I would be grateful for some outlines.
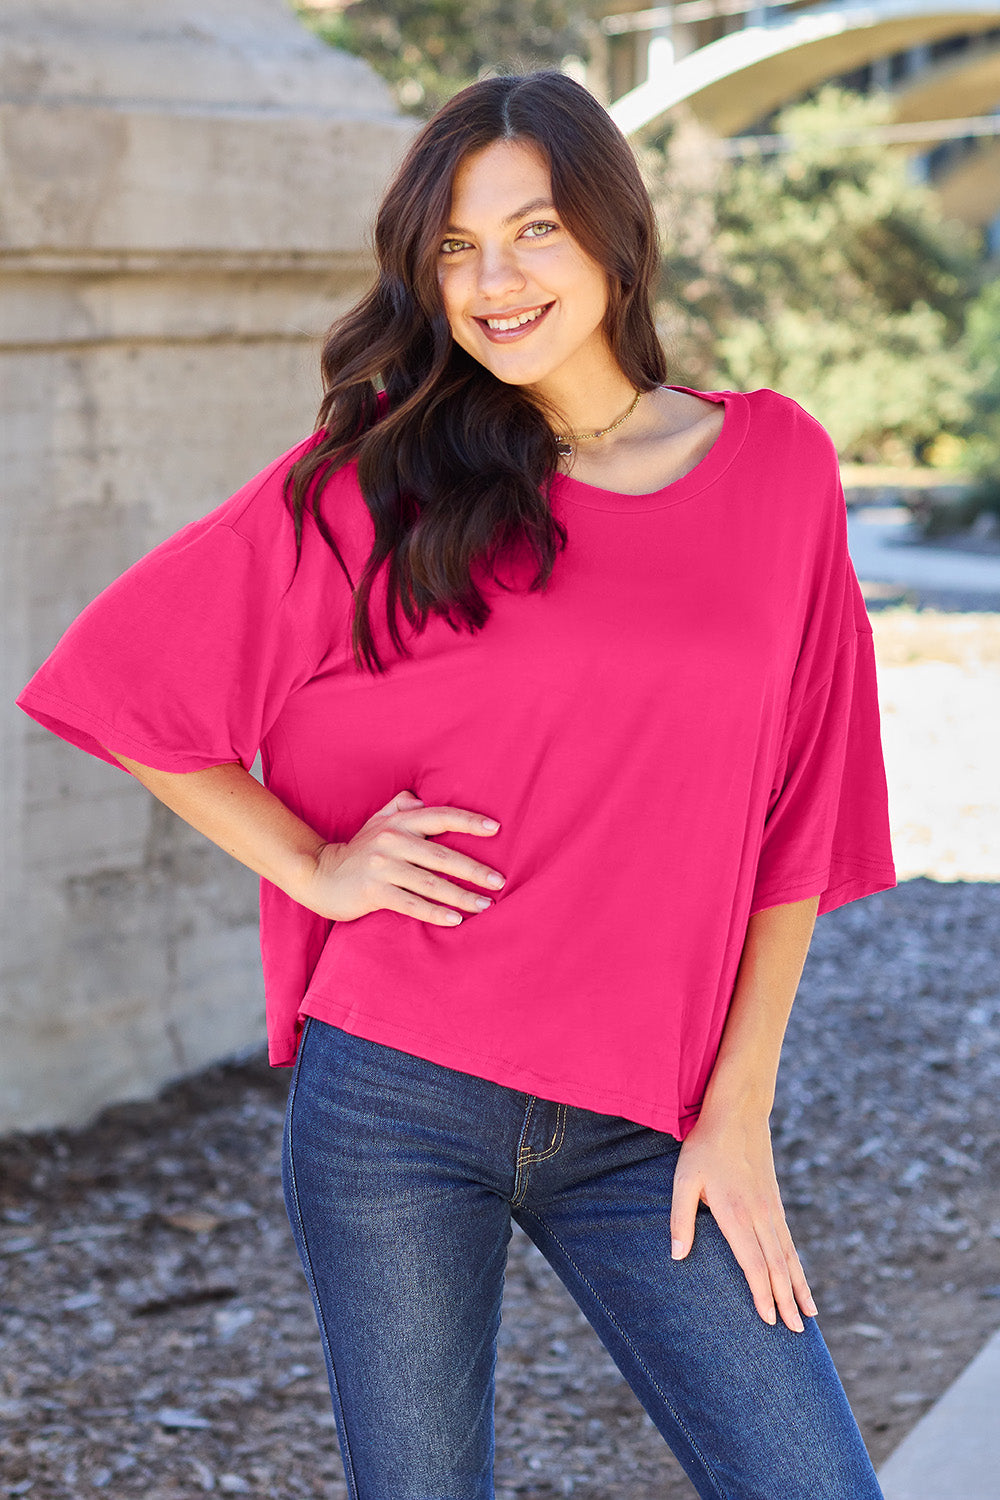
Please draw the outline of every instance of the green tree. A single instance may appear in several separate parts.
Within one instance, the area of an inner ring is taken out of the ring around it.
[[[974,243],[960,227],[943,221],[932,190],[909,179],[903,158],[875,142],[838,145],[837,134],[864,130],[887,119],[887,103],[826,86],[811,100],[781,113],[776,132],[791,139],[792,149],[728,162],[712,156],[712,143],[689,124],[677,141],[643,157],[659,203],[666,247],[663,321],[685,365],[721,384],[745,389],[768,384],[797,398],[827,426],[845,459],[909,463],[945,432],[959,430],[966,421],[970,379],[962,341],[964,309],[974,265]]]
[[[297,5],[306,23],[330,44],[365,58],[393,87],[402,108],[425,119],[465,85],[488,73],[518,72],[561,65],[566,57],[588,58],[589,28],[605,9],[599,0],[502,0],[489,6],[472,0],[356,0],[341,12],[315,12],[304,3]]]
[[[982,481],[979,490],[973,498],[974,509],[987,508],[1000,512],[1000,280],[990,280],[969,305],[966,327],[965,351],[970,371],[972,388],[968,421],[965,430],[964,460],[967,469]]]

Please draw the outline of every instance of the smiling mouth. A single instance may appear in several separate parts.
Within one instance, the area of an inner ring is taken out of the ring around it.
[[[508,316],[478,317],[474,319],[489,339],[494,342],[507,342],[523,337],[543,320],[553,304],[549,303]]]

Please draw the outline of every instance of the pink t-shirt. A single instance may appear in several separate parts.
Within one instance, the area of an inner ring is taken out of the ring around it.
[[[493,907],[449,929],[386,910],[331,924],[261,882],[261,934],[271,1063],[293,1062],[303,1015],[504,1086],[635,1121],[683,1138],[694,1123],[718,1047],[751,912],[820,894],[820,913],[893,884],[871,630],[846,545],[846,514],[834,449],[825,431],[791,399],[769,391],[698,393],[725,406],[723,430],[707,456],[685,477],[650,494],[616,494],[559,474],[550,500],[569,537],[546,590],[526,592],[536,560],[520,547],[497,566],[502,586],[476,565],[492,616],[475,635],[434,615],[421,635],[397,615],[413,657],[396,655],[385,624],[383,568],[370,611],[386,676],[357,669],[350,648],[351,590],[336,559],[307,518],[299,570],[281,484],[289,466],[316,438],[298,444],[206,517],[187,526],[136,563],[80,614],[17,701],[45,727],[106,760],[100,745],[161,770],[185,772],[239,759],[248,769],[260,748],[265,784],[324,838],[345,842],[399,790],[499,819],[499,834],[438,836],[506,874]],[[355,584],[373,543],[372,522],[351,464],[334,475],[321,502]]]

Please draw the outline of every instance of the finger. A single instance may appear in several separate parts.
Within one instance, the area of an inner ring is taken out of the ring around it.
[[[401,886],[391,884],[379,886],[372,909],[381,909],[395,911],[415,919],[442,926],[457,926],[463,921],[462,914],[451,907],[431,902]]]
[[[792,1284],[789,1265],[783,1247],[772,1225],[758,1228],[758,1236],[767,1265],[772,1294],[778,1311],[785,1325],[793,1331],[800,1333],[804,1331],[804,1327]]]
[[[685,1258],[692,1248],[694,1238],[697,1210],[700,1199],[700,1184],[696,1178],[676,1175],[673,1184],[670,1222],[671,1244],[671,1258],[677,1260]]]
[[[393,862],[389,867],[388,876],[399,888],[410,891],[431,901],[439,901],[468,912],[481,912],[493,904],[492,898],[475,891],[469,891],[430,870],[406,860]]]
[[[783,1219],[778,1228],[779,1240],[781,1241],[792,1287],[798,1306],[805,1315],[815,1317],[818,1313],[806,1276],[786,1223]]]
[[[407,827],[419,829],[424,836],[450,831],[456,831],[482,836],[489,836],[499,831],[500,825],[497,819],[465,810],[447,806],[427,806],[422,804],[400,809],[407,815]]]
[[[500,890],[506,882],[503,874],[491,867],[444,845],[428,841],[423,835],[392,826],[381,829],[372,846],[382,854],[421,871],[438,871],[457,879],[467,880],[494,890]],[[437,894],[437,899],[454,900],[457,887],[430,874],[429,880],[436,883],[436,887],[426,883],[411,885],[406,881],[399,882],[424,894]],[[474,902],[464,903],[471,911],[476,906]]]
[[[801,1266],[791,1268],[792,1283],[798,1305],[806,1316],[813,1317],[818,1316],[818,1309],[807,1280]]]
[[[430,871],[408,861],[388,854],[384,848],[370,848],[366,854],[363,883],[366,897],[373,907],[398,911],[425,920],[456,925],[457,918],[452,909],[477,913],[492,904],[492,899],[455,885]],[[436,900],[445,904],[440,906],[432,905]]]

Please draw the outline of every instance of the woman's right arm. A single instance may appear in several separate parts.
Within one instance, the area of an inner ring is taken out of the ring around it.
[[[389,909],[438,925],[454,925],[460,919],[452,909],[479,913],[477,893],[452,884],[447,875],[495,889],[504,882],[491,867],[431,840],[431,836],[453,830],[487,837],[500,827],[481,815],[451,807],[426,807],[407,789],[376,812],[347,844],[327,842],[236,761],[192,772],[169,774],[107,751],[167,807],[225,851],[300,904],[330,920],[348,921],[378,909]]]

